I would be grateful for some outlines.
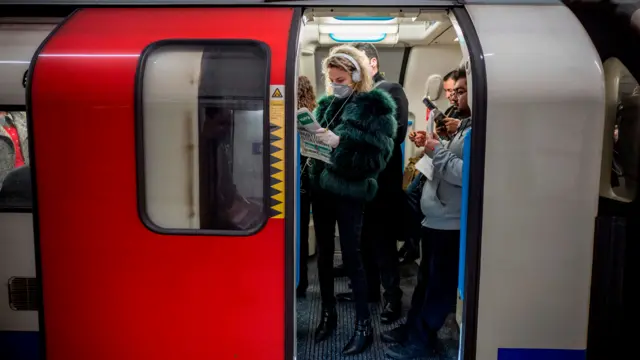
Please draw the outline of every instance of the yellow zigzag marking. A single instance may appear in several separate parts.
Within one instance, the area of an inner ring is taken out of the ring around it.
[[[270,187],[281,192],[284,191],[284,182],[280,182],[276,184]],[[272,196],[272,198],[276,198],[274,197],[278,195],[279,194],[276,194]]]

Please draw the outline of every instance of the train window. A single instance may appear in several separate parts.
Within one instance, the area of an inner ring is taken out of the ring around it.
[[[30,173],[29,166],[27,123],[26,112],[22,111],[3,111],[0,108],[0,207],[3,211],[30,210],[32,205]]]
[[[161,232],[171,229],[213,230],[218,234],[245,235],[259,230],[267,219],[269,179],[269,126],[268,117],[269,51],[266,45],[256,42],[227,41],[196,44],[166,43],[148,51],[143,60],[141,88],[142,120],[139,132],[142,148],[142,187],[143,221]]]
[[[603,178],[600,182],[605,184],[603,196],[626,202],[631,201],[635,198],[637,191],[640,160],[640,87],[637,81],[624,65],[617,58],[611,58],[604,62],[606,85],[606,113],[605,136],[603,162]]]

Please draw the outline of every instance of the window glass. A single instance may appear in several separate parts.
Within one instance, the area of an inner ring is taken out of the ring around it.
[[[613,156],[611,185],[613,190],[617,195],[631,198],[635,197],[638,179],[638,171],[640,156],[640,111],[640,88],[636,80],[625,66],[621,66],[620,68],[614,128],[613,141]]]
[[[29,166],[27,123],[26,112],[22,111],[4,111],[0,108],[0,209],[10,210],[13,209],[30,209],[32,204],[30,171]]]
[[[144,204],[148,220],[156,226],[167,229],[199,229],[246,232],[258,230],[267,218],[268,182],[268,138],[268,120],[265,115],[265,102],[268,98],[268,53],[259,43],[230,43],[214,45],[169,45],[158,47],[146,57],[142,86],[143,113],[142,118],[142,129],[144,168]]]

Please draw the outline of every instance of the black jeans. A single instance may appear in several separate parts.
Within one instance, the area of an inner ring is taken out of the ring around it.
[[[422,227],[422,255],[417,283],[411,303],[411,308],[407,317],[407,323],[410,341],[429,346],[435,346],[430,342],[435,340],[437,332],[444,324],[447,317],[456,307],[459,263],[460,235],[460,230],[439,230]]]
[[[398,211],[389,205],[398,203],[397,199],[392,199],[393,195],[402,196],[400,190],[395,194],[379,193],[373,201],[366,204],[363,225],[362,245],[363,259],[370,295],[379,294],[381,283],[385,291],[383,296],[387,302],[399,302],[403,295],[400,285],[399,263],[396,237],[401,230],[400,224],[391,220],[395,218],[390,212]]]
[[[314,192],[312,203],[314,224],[318,246],[318,273],[323,308],[335,306],[333,269],[333,264],[335,248],[335,225],[337,220],[340,237],[340,244],[343,260],[352,285],[356,307],[356,314],[357,320],[367,320],[370,316],[367,297],[367,288],[365,272],[361,256],[360,245],[363,214],[363,202],[349,198],[337,196],[327,192]]]
[[[298,291],[305,291],[308,287],[308,268],[309,246],[309,230],[311,199],[310,189],[308,175],[303,173],[301,176],[300,201],[300,258]]]

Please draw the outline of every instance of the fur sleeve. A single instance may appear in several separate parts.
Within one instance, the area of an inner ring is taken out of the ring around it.
[[[327,96],[325,95],[317,101],[317,106],[313,113],[315,118],[320,124],[323,127],[327,125],[325,120],[324,119],[324,115],[327,111],[332,102],[332,98],[331,96]]]
[[[385,168],[392,153],[397,129],[397,123],[395,118],[396,106],[392,98],[386,92],[375,89],[368,93],[359,94],[355,100],[347,105],[342,117],[343,121],[334,131],[340,138],[340,144],[334,151],[332,155],[333,168],[348,178],[366,177],[375,176]]]

